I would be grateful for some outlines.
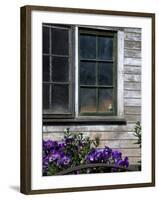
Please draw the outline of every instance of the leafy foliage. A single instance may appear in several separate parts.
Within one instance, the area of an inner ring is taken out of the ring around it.
[[[134,136],[137,137],[137,141],[138,140],[135,144],[139,144],[140,149],[142,144],[141,143],[141,138],[142,140],[141,136],[142,132],[141,123],[138,121],[137,120],[134,130]]]
[[[90,137],[85,136],[81,133],[75,134],[70,132],[68,128],[64,132],[64,137],[62,141],[54,141],[50,140],[44,141],[43,139],[43,174],[44,176],[55,175],[61,171],[65,170],[66,169],[75,167],[83,164],[96,163],[105,163],[110,164],[115,166],[119,166],[123,167],[128,168],[129,164],[128,157],[123,158],[122,160],[122,153],[118,151],[114,151],[110,148],[106,146],[103,148],[96,148],[99,147],[100,141],[98,137],[95,138],[95,140],[91,140]],[[105,169],[99,168],[97,169],[84,169],[76,172],[76,174],[83,173],[92,173],[109,172],[109,170]],[[114,166],[113,170],[114,172],[118,170]]]

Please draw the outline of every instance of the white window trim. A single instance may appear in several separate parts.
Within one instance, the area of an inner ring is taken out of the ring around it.
[[[117,31],[117,116],[123,118],[124,116],[124,31]]]

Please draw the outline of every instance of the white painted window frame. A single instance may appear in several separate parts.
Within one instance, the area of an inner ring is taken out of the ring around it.
[[[124,117],[124,31],[116,28],[102,27],[98,27],[98,29],[111,30],[116,30],[117,32],[117,116],[115,117],[122,118]],[[79,118],[79,90],[78,84],[79,82],[79,71],[78,54],[79,56],[78,49],[78,31],[79,27],[77,26],[75,26],[75,117],[78,118]],[[97,116],[100,118],[109,118],[112,116]],[[82,116],[81,118],[88,118],[88,117],[88,116]],[[93,118],[93,116],[89,116],[89,117],[90,118]],[[96,27],[91,27],[94,28]],[[96,115],[95,117],[97,117]]]

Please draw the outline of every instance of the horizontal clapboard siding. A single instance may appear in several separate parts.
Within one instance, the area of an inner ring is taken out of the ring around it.
[[[140,33],[126,32],[125,33],[125,40],[128,41],[126,40],[131,41],[141,41],[141,34]]]
[[[124,93],[124,97],[129,98],[141,98],[141,91],[139,90],[134,90],[128,91],[130,90],[125,90]]]
[[[141,28],[124,28],[125,32],[133,33],[137,33],[141,34]]]
[[[141,51],[139,50],[135,50],[137,49],[133,50],[135,49],[125,49],[124,53],[125,57],[130,58],[141,58]]]
[[[140,115],[141,113],[141,106],[132,107],[130,106],[125,106],[124,108],[125,114],[136,114]]]
[[[125,57],[124,60],[124,65],[138,66],[141,66],[141,59],[139,58],[134,58],[130,57],[130,58]]]
[[[131,82],[141,82],[141,75],[131,74],[125,74],[124,81]]]
[[[134,82],[128,81],[124,81],[124,89],[127,90],[136,90],[134,89],[139,90],[141,91],[141,82]]]
[[[83,132],[84,136],[89,136],[93,141],[97,135],[100,139],[100,147],[104,147],[105,145],[110,147],[114,150],[118,150],[122,152],[123,157],[128,155],[129,161],[131,165],[138,165],[138,163],[141,159],[141,150],[138,144],[134,144],[137,142],[137,138],[135,137],[133,132],[135,125],[136,121],[141,121],[141,76],[142,72],[141,67],[142,60],[141,55],[141,29],[135,28],[124,28],[124,69],[123,73],[124,81],[124,116],[127,122],[127,125],[104,125],[100,126],[100,125],[95,126],[91,125],[87,126],[80,125],[58,126],[43,126],[43,138],[46,140],[50,139],[55,140],[62,140],[63,138],[65,128],[70,128],[70,132],[75,133]]]
[[[139,66],[124,66],[124,73],[127,74],[132,74],[136,75],[137,73],[137,75],[141,75],[141,67]]]
[[[127,132],[132,131],[135,125],[134,123],[130,123],[126,125],[110,125],[112,126],[107,125],[99,126],[101,125],[91,126],[92,125],[88,126],[74,126],[76,125],[72,126],[71,125],[65,126],[43,126],[43,132],[51,132],[49,133],[56,132],[54,133],[59,132],[64,132],[65,129],[69,128],[71,132],[110,132],[114,131],[121,132]]]
[[[127,106],[133,106],[134,107],[142,105],[141,104],[141,99],[139,98],[140,99],[134,98],[125,98],[124,101],[124,105]]]
[[[130,49],[137,50],[141,50],[141,42],[139,41],[127,41],[129,40],[125,41],[125,49]]]

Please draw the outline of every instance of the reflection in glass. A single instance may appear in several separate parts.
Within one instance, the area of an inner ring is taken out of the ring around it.
[[[98,38],[98,58],[101,59],[108,60],[112,60],[113,56],[113,38],[110,37],[100,36]]]
[[[109,112],[113,111],[113,99],[112,97],[113,93],[112,95],[113,90],[111,89],[99,89],[99,102],[98,111],[101,112]]]
[[[47,27],[43,27],[43,53],[49,53],[49,28]]]
[[[111,63],[98,63],[98,81],[99,85],[112,85],[113,83],[113,64]]]
[[[81,62],[80,65],[80,84],[83,85],[95,85],[96,83],[96,63],[94,62]]]
[[[69,71],[68,58],[64,57],[54,57],[56,56],[52,57],[52,81],[61,82],[67,82],[69,78]]]
[[[50,79],[50,60],[49,56],[43,56],[43,81],[49,81]]]
[[[81,58],[90,59],[95,59],[96,57],[96,36],[90,35],[80,35],[80,56]]]
[[[80,110],[81,114],[83,112],[96,112],[96,89],[85,88],[81,88],[80,91]]]
[[[68,40],[69,42],[68,30],[55,28],[52,28],[51,30],[51,34],[52,42],[51,40],[52,50],[52,54],[63,55],[68,55],[69,53],[69,44]]]
[[[49,109],[49,88],[50,88],[49,84],[47,84],[43,83],[43,109]]]
[[[69,89],[67,84],[57,84],[55,85],[56,84],[52,85],[52,111],[55,113],[64,113],[68,112],[69,96]]]

